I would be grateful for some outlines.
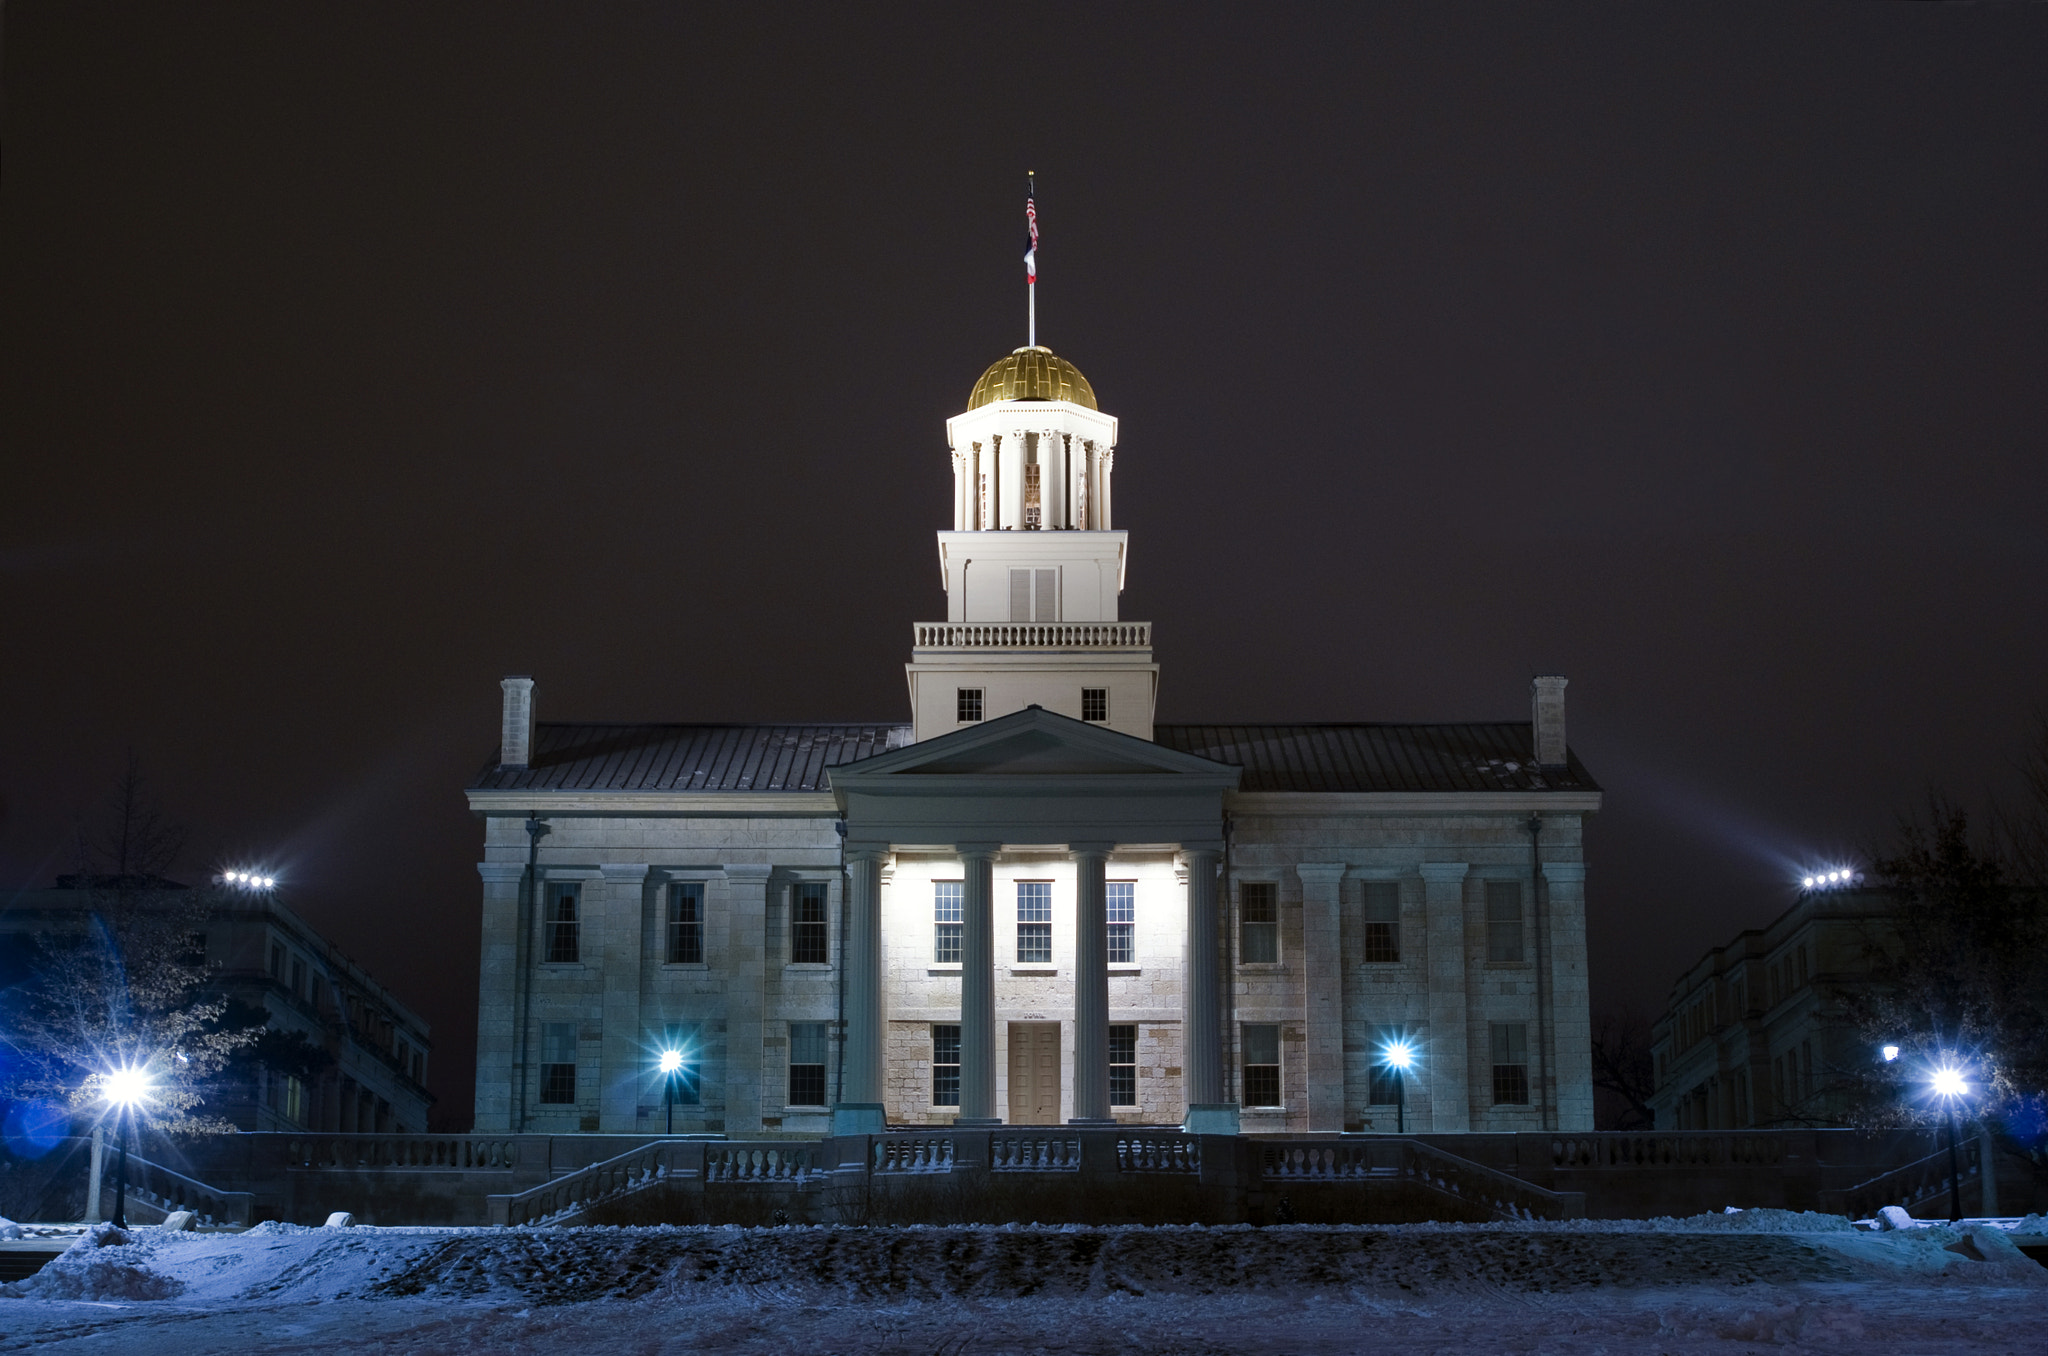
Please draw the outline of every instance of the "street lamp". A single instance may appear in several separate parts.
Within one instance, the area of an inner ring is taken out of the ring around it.
[[[117,1191],[114,1225],[126,1229],[125,1209],[126,1171],[128,1152],[127,1122],[135,1108],[148,1099],[151,1089],[151,1081],[145,1069],[129,1063],[109,1072],[102,1078],[101,1089],[102,1097],[114,1111],[118,1144]]]
[[[1383,1045],[1381,1051],[1381,1063],[1392,1071],[1395,1082],[1397,1098],[1397,1133],[1405,1134],[1405,1082],[1407,1073],[1415,1061],[1415,1053],[1412,1044],[1405,1038],[1395,1038]]]
[[[1951,1222],[1959,1222],[1961,1218],[1959,1179],[1958,1128],[1955,1111],[1956,1102],[1969,1093],[1969,1084],[1963,1071],[1951,1063],[1944,1063],[1933,1071],[1930,1080],[1930,1089],[1943,1105],[1948,1128],[1951,1187]]]
[[[662,1050],[659,1060],[659,1068],[664,1077],[667,1118],[667,1134],[673,1136],[673,1116],[676,1082],[680,1075],[683,1063],[683,1056],[678,1050],[670,1048]]]

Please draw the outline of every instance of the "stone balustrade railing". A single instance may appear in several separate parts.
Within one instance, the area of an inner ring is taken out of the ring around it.
[[[1405,1179],[1418,1182],[1483,1209],[1494,1219],[1568,1219],[1585,1217],[1585,1196],[1579,1192],[1556,1192],[1532,1184],[1521,1179],[1415,1141],[1400,1141],[1398,1170]]]
[[[1869,1218],[1886,1205],[1904,1206],[1910,1214],[1916,1206],[1935,1200],[1944,1205],[1951,1186],[1951,1158],[1945,1146],[1934,1153],[1870,1179],[1840,1193],[1834,1208],[1853,1218]],[[1983,1139],[1975,1136],[1957,1145],[1955,1165],[1957,1184],[1964,1191],[1979,1178],[1982,1168]]]
[[[308,1136],[290,1138],[285,1162],[288,1168],[319,1170],[402,1169],[457,1170],[512,1170],[516,1161],[516,1143],[508,1137],[468,1136],[402,1136],[383,1134]]]
[[[887,1135],[874,1137],[871,1146],[871,1171],[882,1174],[921,1173],[950,1173],[956,1161],[955,1139],[951,1136],[909,1136]]]
[[[177,1210],[190,1210],[202,1224],[248,1226],[254,1223],[254,1197],[251,1193],[219,1190],[131,1152],[128,1156],[125,1171],[129,1213],[162,1218]],[[113,1217],[119,1154],[110,1150],[103,1155],[99,1206],[104,1217]]]
[[[1165,1132],[1146,1134],[1119,1134],[1115,1140],[1116,1163],[1120,1172],[1163,1173],[1199,1175],[1201,1163],[1201,1142],[1198,1136]]]
[[[1151,646],[1152,622],[1119,622],[1013,623],[914,623],[914,649],[955,649],[1090,650],[1145,649]]]
[[[770,1144],[716,1143],[704,1146],[703,1172],[706,1183],[743,1182],[790,1182],[803,1180],[815,1171],[816,1150],[810,1145],[780,1143]]]
[[[1082,1139],[1077,1135],[1040,1135],[999,1132],[990,1135],[988,1165],[992,1171],[1078,1171],[1082,1164]]]
[[[498,1226],[570,1222],[595,1203],[656,1181],[677,1177],[696,1177],[702,1165],[704,1145],[700,1142],[663,1141],[652,1143],[520,1193],[489,1196],[488,1201],[490,1221]]]
[[[1602,1133],[1555,1137],[1551,1145],[1551,1166],[1562,1169],[1617,1169],[1736,1165],[1769,1166],[1784,1161],[1787,1140],[1778,1132],[1733,1132],[1713,1133]]]

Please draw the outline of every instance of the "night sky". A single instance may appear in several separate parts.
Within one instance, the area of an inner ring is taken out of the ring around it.
[[[1858,851],[1937,785],[1976,803],[2011,792],[2010,761],[2048,695],[2048,9],[2015,6],[901,7],[606,5],[99,5],[13,2],[5,8],[0,241],[0,884],[40,887],[71,866],[72,827],[135,753],[193,839],[185,876],[245,860],[276,869],[288,901],[433,1021],[441,1120],[468,1120],[481,839],[460,792],[495,747],[501,674],[533,672],[541,719],[905,720],[910,622],[943,617],[932,529],[951,526],[944,425],[985,365],[1024,341],[1023,171],[1040,175],[1040,339],[1080,366],[1122,426],[1115,508],[1133,543],[1123,616],[1156,622],[1162,721],[1527,719],[1530,674],[1568,674],[1571,742],[1609,794],[1588,838],[1595,1007],[1655,1009],[1683,966],[1789,904],[1792,870]]]

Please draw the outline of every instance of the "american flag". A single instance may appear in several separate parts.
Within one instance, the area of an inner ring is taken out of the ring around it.
[[[1039,236],[1035,206],[1035,177],[1027,180],[1027,200],[1026,211],[1027,233],[1027,246],[1024,256],[1027,273],[1027,283],[1036,284],[1036,252],[1039,240]]]

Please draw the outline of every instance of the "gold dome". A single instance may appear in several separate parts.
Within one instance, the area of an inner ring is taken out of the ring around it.
[[[1054,355],[1049,349],[1040,346],[1020,348],[990,366],[973,387],[967,406],[969,410],[1002,400],[1065,400],[1093,410],[1098,408],[1095,395],[1087,380],[1073,364]]]

